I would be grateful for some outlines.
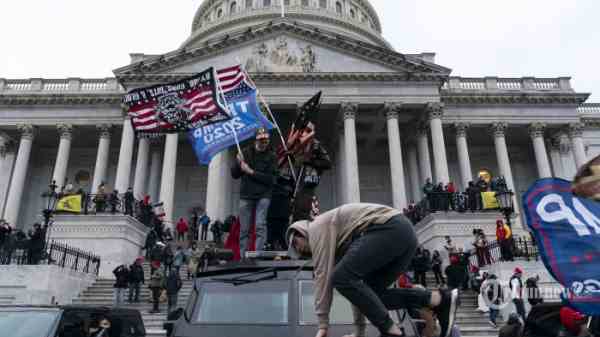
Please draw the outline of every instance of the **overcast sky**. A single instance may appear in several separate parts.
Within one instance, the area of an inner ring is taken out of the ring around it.
[[[437,53],[437,63],[450,68],[455,76],[530,76],[547,77],[572,76],[575,89],[580,92],[596,92],[588,101],[600,102],[600,72],[596,63],[600,54],[600,1],[596,0],[371,0],[381,18],[384,36],[398,52],[411,53],[429,51]],[[129,63],[129,52],[163,53],[176,49],[189,35],[193,16],[202,0],[36,0],[3,1],[0,12],[0,78],[15,78],[110,77],[114,69]]]

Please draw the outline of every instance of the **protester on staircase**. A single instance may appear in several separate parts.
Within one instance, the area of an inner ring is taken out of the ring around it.
[[[144,284],[144,272],[142,264],[144,259],[142,257],[138,257],[135,261],[130,267],[128,277],[129,288],[129,292],[128,303],[139,303],[140,301],[139,299],[141,284]]]
[[[513,261],[512,244],[512,232],[510,228],[506,223],[505,225],[502,219],[498,219],[496,223],[497,227],[496,228],[496,238],[498,243],[500,247],[501,255],[503,261]]]
[[[165,246],[163,242],[158,241],[151,250],[150,252],[151,274],[155,271],[153,270],[159,269],[161,265],[163,258],[163,251]]]
[[[199,220],[198,220],[200,225],[201,231],[200,240],[203,241],[207,241],[207,235],[209,227],[211,220],[205,212]]]
[[[114,288],[114,303],[116,307],[117,307],[123,304],[125,295],[125,292],[128,288],[129,271],[126,265],[120,265],[113,270],[113,275],[115,276],[116,280],[113,286]]]
[[[526,314],[525,309],[523,297],[523,287],[522,276],[523,272],[521,268],[516,267],[511,278],[509,283],[510,285],[512,302],[514,303],[517,313],[522,319],[522,322],[525,322],[526,318]]]
[[[198,212],[194,209],[190,218],[189,224],[188,239],[190,243],[194,242],[198,240],[199,223],[197,222],[199,221]]]
[[[431,268],[434,274],[436,281],[437,286],[439,287],[445,285],[445,280],[442,273],[442,259],[440,254],[438,250],[434,250],[434,251],[431,263]]]
[[[249,247],[248,243],[250,234],[251,220],[254,214],[256,233],[256,250],[263,250],[267,239],[266,217],[271,199],[273,186],[275,182],[276,172],[276,156],[270,145],[269,133],[266,129],[260,128],[256,133],[255,141],[253,145],[246,149],[242,154],[238,154],[236,163],[231,170],[232,177],[235,179],[241,179],[240,196],[240,210],[239,214],[241,226],[240,231],[240,254],[243,258]]]
[[[118,190],[114,190],[109,196],[108,199],[108,203],[110,207],[110,210],[111,214],[115,214],[120,203],[119,195],[119,191]]]
[[[152,298],[153,308],[150,312],[151,314],[160,312],[159,307],[161,292],[163,286],[164,280],[164,275],[161,269],[157,267],[152,273],[150,278],[149,287],[152,293]]]
[[[185,218],[184,217],[180,217],[176,225],[177,239],[177,240],[182,242],[185,241],[185,235],[188,231],[189,230],[189,226]]]
[[[166,289],[168,304],[167,314],[171,313],[171,312],[177,308],[178,296],[179,291],[182,287],[182,282],[179,274],[176,269],[172,269],[169,274],[165,281],[164,288]]]
[[[163,249],[162,263],[164,264],[164,268],[165,276],[169,274],[173,265],[174,259],[174,254],[173,252],[170,244],[167,244],[164,250]]]
[[[489,313],[489,323],[493,328],[497,328],[497,317],[499,313],[500,308],[503,303],[503,299],[502,286],[498,281],[496,274],[490,274],[483,283],[481,289],[481,295],[485,298],[488,305]]]
[[[185,254],[181,246],[178,246],[174,255],[173,264],[175,271],[179,274],[181,268],[185,262],[185,258],[186,258]]]
[[[203,250],[200,249],[197,243],[193,243],[189,249],[187,255],[188,255],[188,259],[187,276],[188,280],[192,278],[190,277],[195,277],[197,271],[200,264],[203,253]]]

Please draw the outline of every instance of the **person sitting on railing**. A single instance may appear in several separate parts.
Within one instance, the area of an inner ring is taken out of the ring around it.
[[[98,188],[98,190],[95,196],[94,197],[93,202],[95,203],[95,207],[96,213],[101,213],[105,211],[106,201],[105,183],[101,183]]]
[[[128,215],[133,216],[133,208],[135,200],[135,199],[132,188],[130,186],[127,191],[124,195],[123,198],[125,209],[125,215]]]
[[[119,191],[115,189],[109,196],[108,201],[109,207],[110,205],[110,210],[111,214],[115,214],[117,211],[117,207],[119,206],[120,202],[119,195]]]

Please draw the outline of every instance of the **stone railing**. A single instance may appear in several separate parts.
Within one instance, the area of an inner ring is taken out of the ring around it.
[[[596,117],[600,117],[600,103],[587,103],[580,105],[577,109],[577,110],[579,114],[584,116],[588,115],[592,115]]]
[[[531,77],[515,78],[500,78],[494,77],[474,78],[450,77],[448,81],[443,85],[442,89],[450,91],[545,91],[568,92],[573,92],[569,77],[549,78],[535,78]]]
[[[124,90],[115,78],[95,79],[82,79],[78,78],[58,79],[41,79],[0,79],[0,93],[21,93],[44,92],[54,93],[61,92],[87,92],[91,93],[114,92],[123,92]]]

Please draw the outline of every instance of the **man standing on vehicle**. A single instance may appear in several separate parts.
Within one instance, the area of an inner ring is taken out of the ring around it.
[[[287,235],[290,247],[289,252],[292,256],[312,257],[314,265],[315,285],[315,311],[318,317],[319,327],[316,337],[328,337],[329,315],[332,302],[334,288],[353,304],[354,320],[356,331],[355,336],[365,336],[365,317],[378,328],[383,337],[396,337],[404,335],[391,318],[388,311],[404,308],[432,308],[436,314],[441,326],[441,337],[448,337],[454,322],[458,292],[455,288],[451,291],[416,289],[391,289],[387,288],[403,273],[407,271],[418,245],[412,223],[402,215],[400,211],[384,205],[361,203],[344,205],[320,215],[310,222],[305,220],[294,223],[288,230]]]
[[[267,237],[266,219],[267,213],[271,199],[272,191],[276,176],[276,157],[274,152],[271,148],[269,134],[266,129],[262,128],[257,130],[254,145],[243,151],[243,155],[238,154],[236,163],[231,170],[232,178],[237,179],[241,178],[239,215],[241,225],[240,232],[240,254],[243,259],[248,248],[249,237],[252,215],[255,214],[256,238],[256,250],[263,250]]]

